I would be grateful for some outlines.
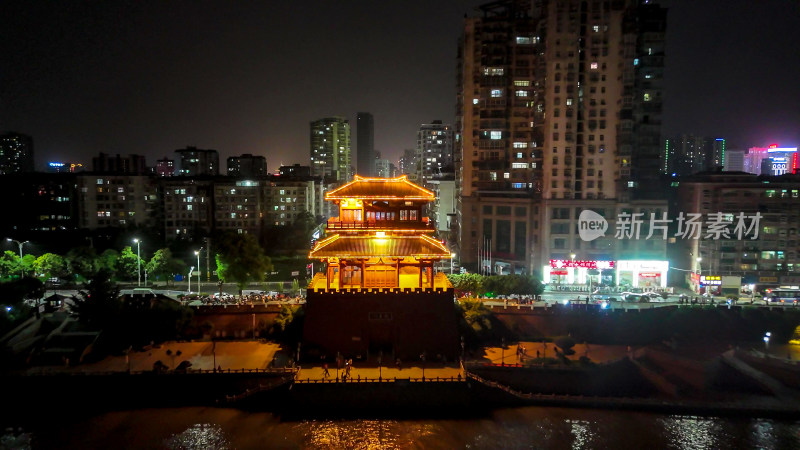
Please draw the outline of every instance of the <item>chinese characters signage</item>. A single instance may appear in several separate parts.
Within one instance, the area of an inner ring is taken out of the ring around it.
[[[598,269],[603,270],[615,268],[614,261],[602,261],[580,260],[575,261],[571,260],[550,260],[550,267],[555,269],[570,268],[570,267],[575,268]]]

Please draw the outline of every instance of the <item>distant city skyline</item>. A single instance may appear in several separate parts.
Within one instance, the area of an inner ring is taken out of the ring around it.
[[[394,162],[414,143],[419,126],[434,117],[454,123],[456,50],[464,15],[486,1],[428,1],[370,3],[364,0],[338,4],[311,1],[269,4],[208,3],[204,4],[151,2],[82,4],[19,2],[6,3],[0,24],[6,32],[0,46],[0,134],[13,130],[33,137],[37,170],[44,169],[48,161],[81,162],[86,168],[97,154],[143,154],[151,167],[162,157],[175,158],[174,150],[190,146],[219,149],[221,158],[249,153],[266,157],[269,168],[298,163],[308,165],[308,123],[321,117],[342,116],[355,124],[357,111],[369,111],[375,116],[375,148]],[[743,0],[696,2],[667,0],[655,2],[669,8],[663,137],[684,133],[725,138],[731,150],[776,144],[795,147],[800,143],[800,64],[791,45],[800,39],[800,3],[780,0],[750,1]]]

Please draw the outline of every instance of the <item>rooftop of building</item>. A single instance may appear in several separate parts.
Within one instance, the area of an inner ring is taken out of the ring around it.
[[[800,182],[800,173],[796,174],[774,175],[761,175],[739,171],[730,171],[712,170],[700,172],[684,177],[676,178],[675,181],[684,182],[690,182],[737,183],[796,183]]]
[[[403,175],[393,178],[372,178],[355,175],[354,180],[340,187],[325,194],[325,200],[339,200],[353,198],[373,200],[411,200],[434,201],[435,197],[433,192],[408,181],[407,176]]]
[[[343,259],[362,258],[370,258],[413,257],[419,259],[439,259],[452,257],[450,253],[442,243],[426,235],[390,235],[382,236],[378,234],[368,236],[334,235],[318,242],[315,247],[310,253],[309,257],[322,259],[335,257]]]

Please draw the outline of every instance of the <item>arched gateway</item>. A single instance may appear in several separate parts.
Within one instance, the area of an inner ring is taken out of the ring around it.
[[[432,192],[408,181],[406,176],[394,178],[366,178],[356,175],[353,181],[327,193],[325,199],[339,205],[339,216],[328,221],[326,238],[316,244],[309,257],[325,262],[325,271],[314,276],[308,288],[304,334],[304,348],[307,354],[332,355],[338,353],[366,357],[370,351],[392,352],[399,358],[417,357],[421,352],[453,359],[458,355],[458,333],[452,286],[444,274],[436,272],[436,262],[452,256],[444,244],[430,236],[434,231],[427,217],[422,216],[424,206],[435,199]]]

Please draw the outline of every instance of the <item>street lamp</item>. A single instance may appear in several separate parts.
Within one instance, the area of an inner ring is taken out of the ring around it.
[[[198,279],[198,293],[200,293],[201,279],[200,258],[200,253],[203,249],[202,246],[199,250],[194,252],[197,258]]]
[[[20,262],[20,266],[21,278],[24,277],[23,258],[23,246],[24,244],[30,242],[28,241],[20,241],[8,238],[7,237],[7,241],[16,243],[19,247]]]
[[[141,287],[141,267],[140,246],[141,241],[137,238],[136,238],[132,241],[137,244],[137,266],[138,282],[138,286]]]
[[[191,293],[191,279],[192,273],[195,267],[193,266],[191,266],[187,277],[188,281],[188,293]]]
[[[572,275],[572,282],[573,284],[577,284],[576,276],[576,272],[574,263],[576,256],[575,252],[570,255],[571,259],[571,263],[570,272]]]

